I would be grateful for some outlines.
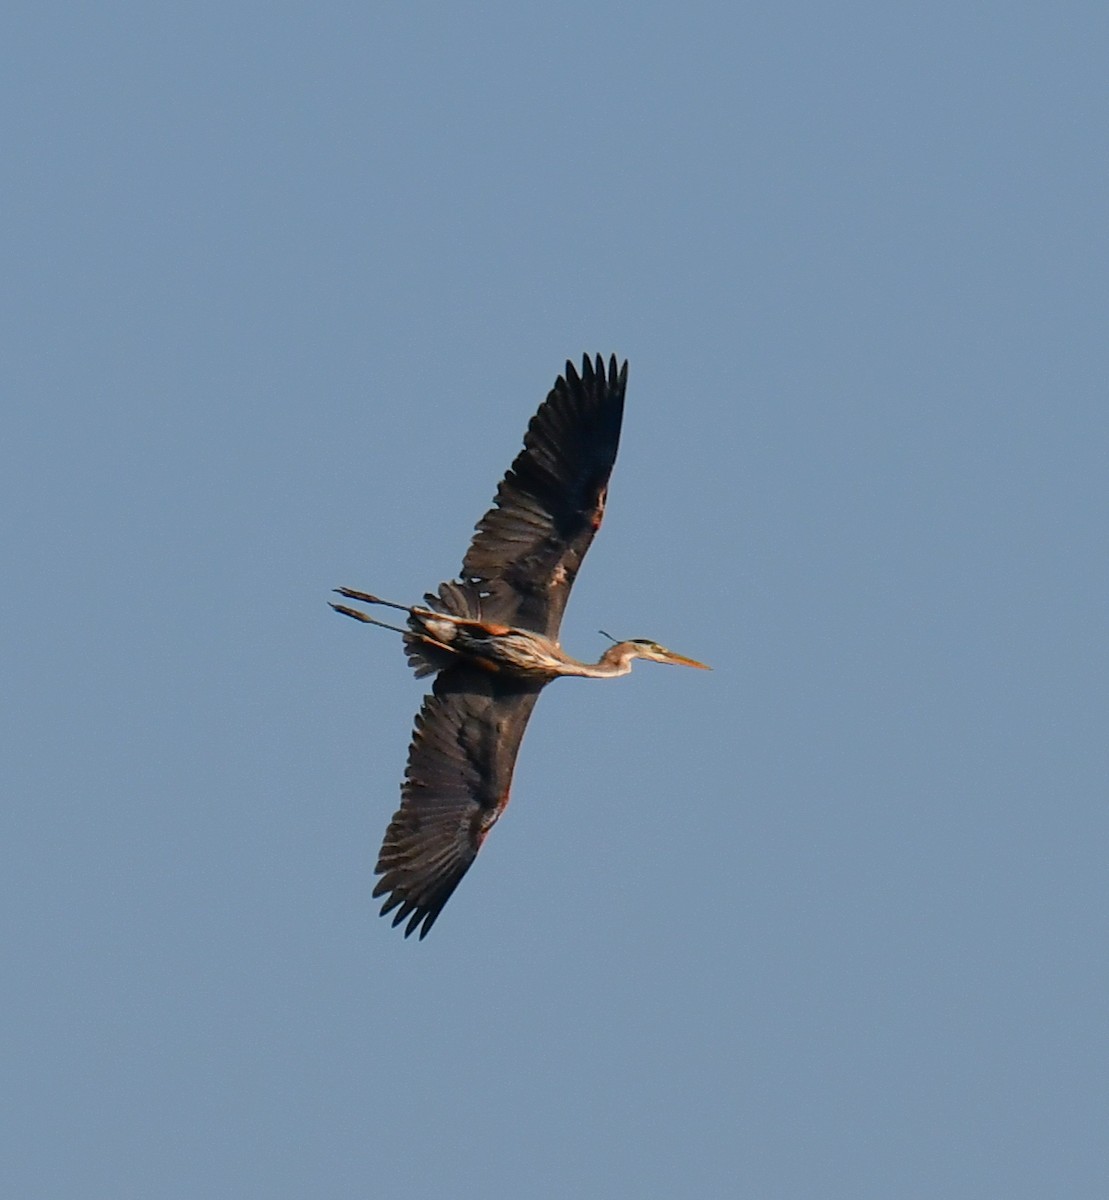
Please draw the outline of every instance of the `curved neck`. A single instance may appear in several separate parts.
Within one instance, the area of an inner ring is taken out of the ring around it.
[[[595,664],[579,663],[579,672],[583,677],[596,678],[608,678],[630,674],[632,660],[638,657],[638,649],[634,643],[624,641],[609,647]]]

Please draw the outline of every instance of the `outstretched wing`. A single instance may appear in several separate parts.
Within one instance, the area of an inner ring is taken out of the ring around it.
[[[585,356],[580,378],[571,362],[530,422],[522,450],[500,484],[493,505],[478,524],[462,567],[461,578],[477,585],[483,595],[482,609],[486,618],[538,632],[556,640],[567,598],[583,559],[602,520],[608,483],[618,448],[627,378],[627,363],[618,369],[615,355],[610,358],[607,375],[600,354],[594,364]]]
[[[375,870],[382,877],[374,888],[373,897],[386,896],[381,915],[394,911],[394,927],[407,918],[406,937],[418,929],[422,940],[472,863],[485,838],[507,804],[514,765],[526,725],[544,681],[519,680],[467,666],[460,666],[441,672],[417,715],[402,792],[402,802],[387,830]]]

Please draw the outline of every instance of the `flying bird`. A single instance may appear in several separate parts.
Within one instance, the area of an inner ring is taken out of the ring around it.
[[[426,936],[508,803],[512,773],[525,728],[541,690],[557,676],[607,678],[629,674],[634,659],[709,669],[646,639],[614,641],[593,665],[565,654],[557,641],[562,614],[584,556],[603,520],[608,485],[620,437],[628,367],[597,357],[595,363],[584,357],[580,376],[570,361],[528,426],[523,447],[498,487],[493,506],[478,523],[458,579],[442,583],[436,594],[426,593],[424,606],[405,606],[345,587],[335,590],[346,598],[407,613],[403,628],[339,603],[331,606],[345,616],[402,633],[409,663],[418,677],[435,676],[417,716],[399,806],[388,827],[375,869],[380,878],[372,892],[396,926],[407,920],[403,935]]]

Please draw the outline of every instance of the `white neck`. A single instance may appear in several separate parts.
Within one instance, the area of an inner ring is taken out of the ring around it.
[[[596,664],[575,663],[573,670],[566,673],[591,678],[610,678],[630,674],[632,667],[632,660],[640,656],[638,647],[633,642],[620,642],[608,648],[602,655]]]

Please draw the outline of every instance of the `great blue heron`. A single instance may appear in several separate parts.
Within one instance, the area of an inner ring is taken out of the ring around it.
[[[336,589],[343,597],[408,613],[405,629],[341,604],[331,605],[341,614],[403,634],[408,660],[418,677],[436,675],[416,720],[399,808],[389,824],[376,867],[375,897],[385,896],[381,915],[393,912],[394,927],[407,919],[404,935],[426,936],[508,802],[513,769],[524,730],[541,689],[558,676],[604,678],[628,674],[635,658],[707,669],[705,665],[643,639],[614,642],[593,665],[567,656],[557,641],[562,614],[580,565],[601,523],[621,427],[627,372],[611,356],[607,374],[599,354],[594,365],[586,355],[580,377],[571,362],[530,422],[521,451],[500,484],[493,505],[478,524],[458,580],[441,583],[437,595],[426,594],[426,607],[401,605],[345,587]]]

